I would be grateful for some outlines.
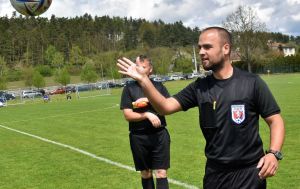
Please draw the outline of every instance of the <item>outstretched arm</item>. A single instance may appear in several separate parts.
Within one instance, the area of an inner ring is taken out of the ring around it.
[[[127,58],[121,58],[123,59],[118,59],[117,64],[119,68],[119,73],[126,75],[138,81],[148,99],[157,112],[161,115],[165,115],[173,113],[182,110],[181,106],[178,101],[174,98],[170,97],[171,98],[166,98],[162,95],[160,93],[154,86],[148,77],[143,67],[138,66]]]
[[[265,120],[270,128],[270,149],[274,150],[275,151],[281,151],[282,146],[284,141],[285,132],[283,119],[282,118],[280,114],[276,114],[265,118]],[[261,178],[265,178],[270,177],[275,175],[278,168],[278,161],[274,155],[270,153],[262,157],[258,164],[257,168],[261,168],[259,175]]]

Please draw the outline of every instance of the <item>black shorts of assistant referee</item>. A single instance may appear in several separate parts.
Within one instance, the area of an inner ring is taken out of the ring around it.
[[[232,170],[220,170],[213,167],[209,166],[206,165],[205,176],[203,182],[203,188],[206,189],[266,189],[266,181],[264,178],[263,180],[259,178],[258,174],[260,170],[256,168],[256,164],[245,168]]]
[[[170,136],[167,129],[163,129],[155,133],[147,134],[141,134],[131,133],[129,134],[130,140],[130,144],[135,165],[135,168],[137,171],[162,169],[166,169],[170,168]]]

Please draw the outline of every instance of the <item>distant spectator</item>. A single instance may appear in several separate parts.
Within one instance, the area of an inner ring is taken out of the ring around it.
[[[71,100],[72,96],[71,95],[71,91],[68,91],[67,95],[66,96],[67,100]]]
[[[44,89],[40,89],[40,91],[39,91],[42,95],[43,97],[46,93]]]
[[[45,93],[45,90],[43,95],[43,93],[42,92],[43,96],[43,99],[45,103],[50,101],[50,97],[49,94]]]
[[[0,97],[0,107],[4,107],[6,101],[5,100],[5,99]]]

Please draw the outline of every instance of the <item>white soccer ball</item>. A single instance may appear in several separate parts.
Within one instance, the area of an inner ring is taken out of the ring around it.
[[[11,3],[14,8],[20,13],[24,15],[31,16],[37,16],[45,12],[50,6],[52,2],[52,0],[10,0]]]

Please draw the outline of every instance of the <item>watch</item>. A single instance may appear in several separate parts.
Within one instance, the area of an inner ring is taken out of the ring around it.
[[[271,153],[275,156],[277,160],[282,160],[283,158],[283,156],[281,152],[279,151],[274,150],[270,149],[266,151],[266,154]]]

